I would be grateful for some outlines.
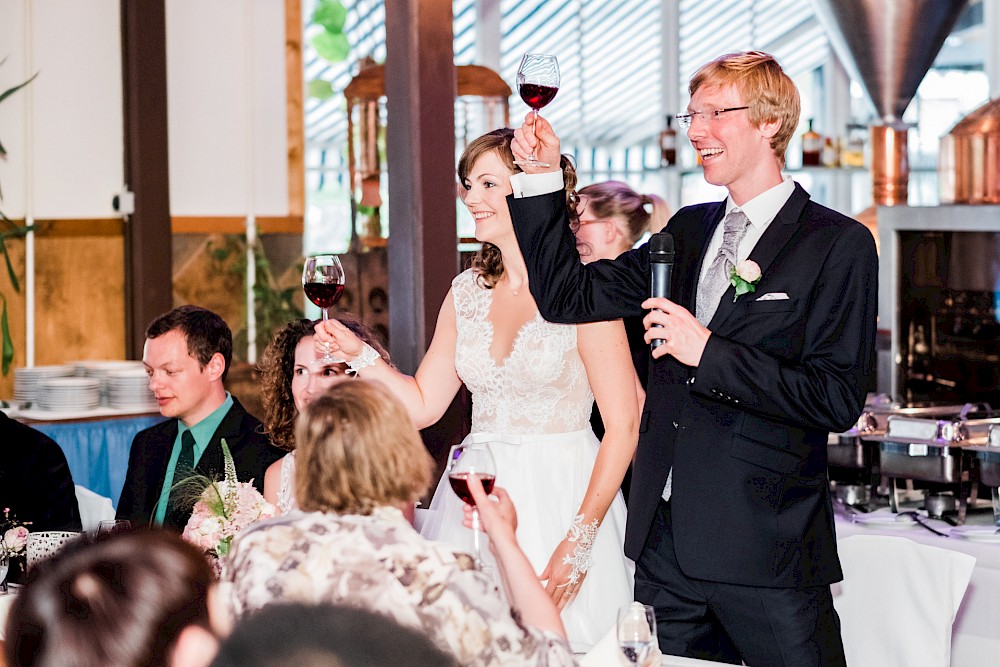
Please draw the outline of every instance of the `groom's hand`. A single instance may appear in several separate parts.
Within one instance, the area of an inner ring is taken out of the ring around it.
[[[655,339],[661,339],[665,342],[651,351],[654,359],[670,354],[682,363],[694,367],[698,366],[708,340],[712,332],[705,327],[686,309],[667,299],[658,297],[648,299],[641,304],[642,308],[651,310],[642,321],[647,330],[644,339],[648,343]]]
[[[536,118],[534,112],[529,112],[520,128],[516,128],[511,148],[516,160],[523,161],[534,152],[538,161],[549,164],[547,167],[535,167],[519,165],[525,173],[539,173],[560,171],[560,141],[549,123],[540,116]]]

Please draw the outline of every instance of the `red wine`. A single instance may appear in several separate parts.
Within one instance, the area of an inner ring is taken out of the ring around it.
[[[523,83],[518,86],[520,97],[528,106],[537,111],[551,102],[558,91],[559,87],[527,83]]]
[[[449,482],[455,493],[467,504],[472,505],[476,504],[469,489],[468,482],[469,473],[454,473],[449,475]],[[495,476],[489,475],[475,474],[480,480],[487,495],[491,493],[493,489],[495,481]]]
[[[343,293],[344,288],[344,284],[324,283],[308,282],[303,285],[304,291],[309,300],[317,306],[321,308],[329,308],[337,302]]]

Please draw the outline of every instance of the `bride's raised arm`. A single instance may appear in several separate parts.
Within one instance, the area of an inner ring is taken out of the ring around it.
[[[382,382],[402,401],[417,428],[423,428],[437,422],[451,403],[462,383],[455,369],[455,348],[457,335],[455,309],[450,289],[440,309],[433,339],[414,376],[405,375],[365,348],[369,347],[345,326],[335,319],[319,322],[314,329],[317,345],[329,345],[330,352],[347,360],[350,368],[359,368],[359,375]]]
[[[546,589],[561,610],[575,596],[585,577],[578,566],[589,554],[588,547],[618,491],[637,444],[639,412],[635,388],[634,371],[624,327],[620,320],[577,325],[577,345],[605,426],[605,431],[586,492],[574,522],[575,529],[559,543],[541,577],[547,580]],[[563,562],[568,558],[577,564]]]

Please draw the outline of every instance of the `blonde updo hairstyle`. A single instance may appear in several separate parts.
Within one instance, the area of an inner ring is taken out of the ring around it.
[[[613,220],[622,233],[629,247],[633,246],[646,232],[655,233],[663,229],[669,220],[670,212],[667,202],[657,195],[636,193],[627,183],[617,181],[607,181],[586,186],[579,191],[579,196],[585,204],[587,210],[596,218]]]
[[[398,506],[416,501],[429,488],[434,464],[404,406],[380,383],[359,378],[335,385],[311,402],[298,420],[295,433],[296,451],[295,486],[298,503],[302,510],[367,515],[380,506]]]
[[[458,163],[457,172],[460,186],[467,190],[466,184],[473,167],[478,159],[491,151],[495,151],[512,174],[521,172],[520,167],[514,163],[514,158],[511,148],[514,130],[509,128],[499,128],[479,137],[467,145]],[[477,275],[479,282],[488,289],[492,289],[503,276],[504,269],[501,251],[498,247],[485,241],[481,248],[471,260],[470,265]],[[577,198],[575,191],[577,180],[575,169],[568,156],[563,155],[560,160],[564,181],[564,187],[570,219],[575,221]]]

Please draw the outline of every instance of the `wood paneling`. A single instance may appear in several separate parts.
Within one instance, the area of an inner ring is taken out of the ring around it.
[[[43,365],[86,359],[125,359],[124,249],[122,236],[54,236],[38,236],[35,243],[36,286],[35,331],[36,364]]]
[[[26,346],[24,277],[24,250],[25,244],[23,240],[18,239],[5,242],[16,273],[21,280],[21,293],[15,292],[10,282],[6,268],[0,269],[0,291],[6,299],[8,314],[8,319],[15,350],[15,355],[12,369],[8,377],[0,377],[0,398],[10,399],[13,395],[14,379],[13,367],[23,366],[25,362]]]
[[[286,88],[288,164],[288,203],[290,216],[302,218],[305,210],[305,175],[304,156],[305,148],[304,125],[304,88],[303,77],[301,0],[285,0],[286,49]]]
[[[246,227],[246,218],[241,216],[174,216],[171,225],[173,234],[235,234],[244,235]],[[291,215],[289,216],[261,216],[256,218],[257,230],[258,235],[267,234],[303,234],[303,219],[301,215]]]
[[[42,365],[89,359],[123,359],[125,355],[124,250],[120,219],[39,221],[35,242],[35,364]],[[26,321],[24,241],[18,240],[7,244],[15,269],[22,280],[22,292],[18,295],[11,287],[5,270],[0,272],[0,288],[8,300],[8,316],[15,347],[14,368],[26,365]],[[0,378],[0,397],[11,398],[13,394],[13,371],[7,378]]]

